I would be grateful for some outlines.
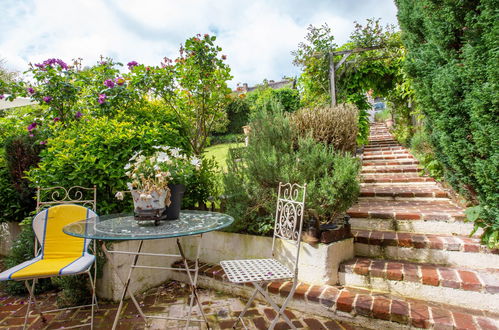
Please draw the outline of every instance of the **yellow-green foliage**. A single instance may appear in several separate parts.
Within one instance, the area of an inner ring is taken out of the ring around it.
[[[356,106],[351,104],[341,104],[334,107],[324,107],[312,109],[303,108],[293,114],[291,122],[294,128],[302,138],[310,135],[317,141],[322,142],[328,145],[333,146],[333,150],[355,152],[358,127],[358,110]]]

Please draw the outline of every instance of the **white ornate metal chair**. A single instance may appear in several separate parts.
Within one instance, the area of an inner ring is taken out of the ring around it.
[[[298,265],[304,209],[305,205],[306,185],[301,186],[297,184],[285,183],[287,184],[279,183],[278,196],[275,219],[274,232],[272,246],[272,258],[264,259],[229,260],[225,261],[221,261],[221,265],[230,281],[234,283],[252,283],[255,289],[244,309],[239,316],[233,327],[235,328],[240,320],[245,328],[246,327],[242,318],[258,293],[261,294],[277,313],[269,328],[273,329],[281,316],[292,329],[297,329],[284,313],[286,307],[293,296],[298,283]],[[292,280],[292,287],[281,308],[273,301],[263,286],[264,283],[279,280]],[[276,259],[278,255],[276,239],[284,239],[296,249],[296,254],[286,264],[281,261]]]
[[[64,226],[73,222],[96,216],[96,188],[85,188],[76,186],[68,189],[62,187],[38,188],[37,195],[36,215],[33,220],[32,225],[35,235],[35,258],[20,264],[0,273],[0,281],[9,280],[24,281],[30,296],[28,302],[23,328],[26,328],[32,302],[44,320],[45,319],[41,310],[37,307],[37,303],[34,295],[37,279],[60,276],[88,274],[92,290],[92,302],[88,305],[45,311],[47,313],[63,310],[86,307],[91,307],[91,322],[67,328],[89,326],[93,329],[94,308],[98,307],[95,288],[97,268],[94,255],[87,252],[91,240],[68,236],[61,231]],[[91,273],[91,266],[95,263],[93,277]],[[92,248],[95,250],[95,240]],[[28,280],[33,280],[30,286]],[[43,198],[48,195],[47,201]],[[88,199],[86,195],[90,195]]]

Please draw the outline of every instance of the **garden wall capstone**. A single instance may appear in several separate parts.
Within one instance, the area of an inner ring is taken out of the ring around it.
[[[19,234],[21,230],[19,224],[16,222],[4,222],[0,224],[0,256],[5,256],[9,255],[12,244]]]
[[[318,285],[330,285],[338,283],[338,269],[341,262],[354,258],[353,238],[328,244],[318,244],[314,246],[301,242],[299,269],[299,280],[306,283]],[[267,237],[221,232],[211,232],[203,235],[200,261],[207,263],[218,264],[221,260],[270,257],[272,239]],[[98,293],[99,297],[114,300],[119,300],[122,289],[121,281],[112,270],[110,263],[115,264],[122,279],[127,279],[132,256],[113,254],[104,266],[102,278],[97,281]],[[176,276],[174,271],[166,270],[135,268],[131,288],[134,292],[148,289]],[[176,239],[162,239],[145,241],[141,252],[173,254],[177,254]],[[180,258],[143,256],[139,258],[139,265],[160,266],[167,267]],[[198,237],[186,237],[180,239],[188,259],[195,259]],[[294,246],[284,241],[278,241],[277,249],[283,257],[282,261],[287,264],[290,260]],[[137,251],[138,241],[123,241],[112,245],[110,250],[129,251]]]

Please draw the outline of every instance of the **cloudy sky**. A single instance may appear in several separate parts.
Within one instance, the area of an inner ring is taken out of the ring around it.
[[[299,42],[305,39],[307,25],[312,24],[317,26],[326,23],[332,28],[337,44],[345,43],[353,29],[353,21],[364,22],[368,18],[381,18],[383,23],[396,24],[396,10],[393,0],[251,0],[247,1],[225,0],[5,0],[0,0],[0,59],[4,59],[9,70],[25,71],[29,62],[38,62],[55,56],[69,62],[72,58],[82,57],[86,65],[93,65],[101,55],[108,56],[124,63],[134,60],[155,66],[165,56],[176,58],[179,46],[185,39],[197,33],[208,33],[217,35],[217,42],[227,56],[234,77],[231,86],[244,82],[254,84],[266,79],[278,80],[284,76],[296,76],[299,71],[292,63],[291,51],[296,49]]]

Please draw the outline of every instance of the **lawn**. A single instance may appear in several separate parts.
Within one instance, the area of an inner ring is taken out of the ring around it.
[[[220,144],[209,147],[205,149],[205,155],[209,158],[214,157],[217,163],[221,169],[225,172],[226,172],[227,168],[226,160],[228,155],[228,150],[231,148],[235,148],[244,146],[244,144],[242,143],[228,143],[224,144]]]

